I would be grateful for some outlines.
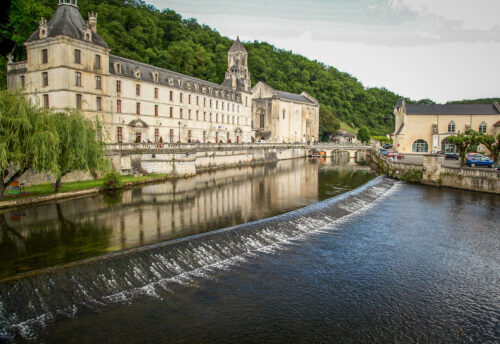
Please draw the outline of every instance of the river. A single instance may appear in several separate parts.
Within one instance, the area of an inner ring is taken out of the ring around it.
[[[152,239],[156,222],[143,222],[144,236],[123,247],[134,249],[10,280],[0,284],[0,324],[4,325],[4,339],[8,341],[58,343],[166,343],[235,343],[328,343],[396,342],[497,343],[500,339],[500,196],[481,193],[408,184],[381,177],[373,179],[369,173],[298,159],[285,181],[279,182],[280,163],[268,168],[267,177],[255,177],[240,199],[253,198],[249,208],[260,209],[233,216],[230,205],[241,196],[233,198],[215,217],[224,217],[226,222],[214,220],[212,227],[234,226],[228,230],[210,231],[208,226],[196,231],[195,226],[184,224],[178,232],[164,229],[165,237]],[[123,216],[133,211],[124,205],[132,203],[133,195],[126,199],[125,192],[122,200],[103,206],[105,200],[97,198],[92,212],[97,219],[106,219],[109,209],[117,208]],[[120,218],[109,217],[110,234],[107,243],[121,242]],[[172,197],[165,191],[153,203],[142,190],[136,204],[144,203],[143,212],[150,211],[164,197]],[[235,181],[232,190],[245,183]],[[216,191],[226,183],[213,184]],[[187,239],[178,239],[189,234],[194,236]],[[268,219],[246,223],[264,217]]]

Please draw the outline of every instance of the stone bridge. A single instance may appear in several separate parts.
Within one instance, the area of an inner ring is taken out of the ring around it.
[[[361,161],[365,161],[369,152],[373,147],[369,145],[351,144],[329,144],[320,143],[312,145],[306,145],[308,156],[318,153],[326,157],[330,157],[341,162],[347,162],[350,164],[354,164]]]

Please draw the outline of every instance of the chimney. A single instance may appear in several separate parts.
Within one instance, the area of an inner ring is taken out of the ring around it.
[[[88,25],[91,30],[96,33],[97,33],[97,13],[91,12],[89,13],[88,14]]]

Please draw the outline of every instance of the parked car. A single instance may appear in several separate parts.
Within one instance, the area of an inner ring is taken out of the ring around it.
[[[399,153],[392,152],[388,152],[387,157],[391,158],[391,157],[395,159],[404,159],[404,158],[403,154]]]
[[[386,143],[383,145],[383,149],[389,149],[393,148],[393,145],[390,143]]]
[[[383,156],[387,156],[388,152],[386,149],[380,148],[382,149],[379,149],[380,154],[385,155]]]
[[[460,159],[460,157],[458,153],[454,153],[448,152],[449,153],[444,153],[445,157],[445,159],[449,159],[458,160]]]
[[[475,154],[473,155],[469,155],[467,159],[466,160],[466,165],[471,167],[482,166],[493,167],[494,161],[490,159],[489,158],[479,154]]]

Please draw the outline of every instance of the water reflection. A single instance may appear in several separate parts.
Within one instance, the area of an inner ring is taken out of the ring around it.
[[[236,168],[202,174],[188,179],[183,179],[131,189],[121,192],[106,194],[29,208],[19,211],[0,214],[1,239],[0,244],[0,258],[3,263],[0,269],[0,279],[17,273],[69,262],[115,251],[230,226],[287,212],[360,186],[373,177],[367,170],[337,168],[327,161],[304,160],[283,161],[266,165]]]

